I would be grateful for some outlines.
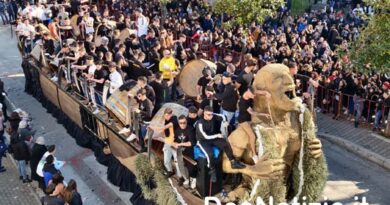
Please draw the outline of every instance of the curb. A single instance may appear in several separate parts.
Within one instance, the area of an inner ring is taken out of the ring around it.
[[[341,138],[334,135],[328,134],[322,132],[318,132],[317,135],[321,138],[325,139],[331,142],[332,143],[344,148],[350,152],[351,152],[359,156],[376,164],[386,169],[390,170],[390,159],[388,159],[363,147],[352,142]]]

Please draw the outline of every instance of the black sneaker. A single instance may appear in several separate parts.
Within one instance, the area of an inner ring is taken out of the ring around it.
[[[184,182],[185,181],[183,177],[179,178],[178,182],[178,186],[182,186]]]
[[[147,148],[146,147],[142,147],[140,150],[141,153],[147,152]]]
[[[21,176],[20,175],[19,180],[23,180],[23,176]]]
[[[245,165],[240,162],[236,160],[232,160],[231,163],[231,168],[234,169],[242,169],[246,167]]]
[[[167,177],[165,178],[169,178],[173,176],[174,174],[174,172],[166,172],[165,176]]]
[[[31,183],[33,181],[30,179],[27,179],[23,180],[23,183]]]
[[[0,169],[0,173],[5,172],[7,170],[3,167],[1,168]]]

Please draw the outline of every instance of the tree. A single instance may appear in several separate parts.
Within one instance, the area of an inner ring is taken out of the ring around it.
[[[350,45],[350,48],[347,54],[354,69],[365,74],[378,73],[386,74],[390,73],[390,15],[389,11],[390,5],[390,0],[365,0],[364,2],[374,8],[375,12],[374,16],[361,16],[368,22],[366,26],[360,30],[360,36],[358,40]],[[390,114],[389,114],[384,135],[390,137]],[[341,53],[341,55],[345,55],[345,53]]]
[[[359,39],[355,42],[351,43],[350,48],[347,54],[353,67],[358,71],[367,74],[375,72],[384,73],[390,73],[390,16],[389,12],[390,4],[390,0],[365,0],[365,2],[373,7],[375,11],[375,14],[371,16],[361,16],[368,22],[366,26],[360,29],[360,35]]]
[[[253,22],[261,23],[268,17],[272,17],[277,13],[277,9],[283,5],[284,5],[284,0],[216,0],[213,10],[217,13],[222,14],[226,14],[232,17],[227,23],[231,25],[247,25]]]

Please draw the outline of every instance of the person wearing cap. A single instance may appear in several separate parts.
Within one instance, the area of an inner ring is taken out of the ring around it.
[[[384,92],[389,91],[390,89],[390,82],[387,81],[383,83],[382,88]]]
[[[11,138],[10,148],[9,152],[13,154],[13,158],[15,159],[20,177],[18,178],[24,182],[22,183],[30,183],[31,181],[28,177],[27,173],[26,164],[30,159],[30,151],[24,139],[19,136],[17,137]]]
[[[251,85],[254,77],[254,73],[253,73],[257,65],[257,60],[253,58],[251,58],[247,61],[247,65],[246,66],[241,72],[238,76],[238,77],[237,81],[240,82],[239,92],[241,96],[242,95],[246,92]]]
[[[45,138],[42,136],[41,136],[37,138],[33,146],[31,153],[31,159],[30,163],[31,173],[31,179],[37,181],[39,185],[40,188],[44,188],[44,182],[43,177],[40,177],[36,172],[39,162],[43,156],[47,151],[47,149],[45,145]]]
[[[224,60],[221,60],[216,63],[217,67],[216,74],[223,74],[227,69],[228,64],[231,64],[233,59],[233,57],[231,53],[229,52],[227,53],[226,53],[223,59]]]
[[[109,76],[109,80],[106,81],[111,83],[110,84],[109,94],[111,94],[123,84],[123,80],[121,75],[117,70],[116,64],[112,62],[111,62],[109,66],[109,70],[110,72]]]
[[[213,146],[218,148],[219,150],[224,152],[227,156],[231,163],[232,169],[240,169],[245,168],[245,165],[235,159],[233,153],[232,149],[229,143],[225,138],[221,132],[221,128],[223,121],[222,117],[214,114],[212,109],[210,106],[206,106],[204,110],[203,115],[196,125],[196,136],[197,144],[202,151],[205,156],[206,156],[209,169],[210,169],[209,173],[211,177],[211,182],[216,182],[216,161],[213,153]]]
[[[202,116],[204,108],[207,106],[209,106],[213,109],[213,113],[219,113],[221,108],[218,101],[215,96],[215,91],[213,87],[214,86],[207,86],[205,90],[205,98],[203,98],[200,104],[199,110],[198,111],[198,115],[201,116]]]
[[[225,87],[223,92],[221,93],[216,93],[215,96],[217,100],[221,101],[222,113],[226,118],[227,122],[233,125],[234,125],[234,121],[233,123],[232,120],[235,114],[239,97],[238,91],[235,87],[232,82],[232,75],[226,72],[225,71],[222,78],[222,82]]]

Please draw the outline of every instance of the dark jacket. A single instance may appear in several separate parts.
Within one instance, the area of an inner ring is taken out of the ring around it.
[[[29,161],[30,159],[30,151],[27,145],[24,140],[18,139],[14,139],[16,140],[11,141],[11,151],[13,154],[14,159],[18,161],[23,160]]]
[[[198,121],[196,125],[196,140],[199,141],[205,140],[209,140],[217,138],[217,134],[219,134],[221,133],[220,128],[221,130],[222,117],[217,116],[213,116],[213,118],[209,121],[207,121],[203,118],[199,120]]]
[[[216,93],[216,98],[221,101],[222,101],[221,105],[223,109],[229,112],[235,112],[237,107],[237,102],[239,98],[237,91],[232,83],[226,85],[224,91],[221,93]]]
[[[34,145],[32,149],[31,156],[30,168],[31,166],[31,178],[34,180],[38,180],[41,178],[37,175],[36,170],[40,160],[43,156],[47,149],[45,145],[35,144]]]
[[[69,205],[81,205],[83,204],[81,196],[78,192],[74,191],[76,192],[73,192],[72,198],[70,202],[69,201]]]

